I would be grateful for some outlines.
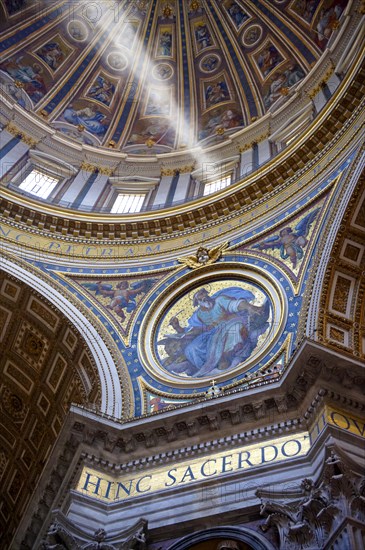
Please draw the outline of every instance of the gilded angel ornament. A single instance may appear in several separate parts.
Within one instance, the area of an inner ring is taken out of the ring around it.
[[[199,247],[195,256],[194,255],[190,256],[177,258],[178,262],[182,263],[191,269],[195,269],[204,266],[212,264],[218,260],[222,255],[223,252],[228,248],[229,244],[228,241],[209,250],[205,247]]]

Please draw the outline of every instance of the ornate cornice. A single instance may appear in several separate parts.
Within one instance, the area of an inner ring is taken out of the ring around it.
[[[177,165],[174,164],[175,167],[171,167],[163,166],[161,169],[161,176],[174,176],[174,175],[190,173],[194,170],[195,164],[185,165],[181,166]]]
[[[224,441],[228,443],[255,441],[263,435],[262,426],[267,422],[271,422],[270,428],[265,428],[265,436],[274,435],[285,430],[298,429],[298,426],[306,424],[316,408],[324,399],[361,411],[365,410],[365,404],[356,399],[354,392],[365,392],[365,378],[359,367],[353,366],[350,375],[348,366],[344,367],[333,366],[332,357],[320,348],[313,348],[307,342],[290,365],[290,373],[274,384],[226,391],[221,397],[204,397],[176,407],[128,420],[113,420],[114,428],[102,434],[99,426],[94,430],[92,426],[93,420],[104,419],[108,424],[112,417],[79,407],[74,411],[83,410],[85,417],[89,416],[90,422],[77,421],[75,425],[75,435],[87,444],[98,445],[105,451],[112,452],[117,445],[120,455],[127,455],[163,445],[163,441],[176,442],[176,446],[188,437],[193,437],[193,447],[196,438],[200,441],[206,439],[212,447],[221,445],[221,440],[211,436],[222,431],[226,434]],[[341,393],[341,387],[352,392],[351,400]],[[125,439],[124,433],[128,433],[128,440]],[[307,358],[303,367],[303,357]],[[236,430],[232,436],[232,428]]]

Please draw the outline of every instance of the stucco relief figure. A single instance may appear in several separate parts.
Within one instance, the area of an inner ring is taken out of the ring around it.
[[[318,214],[320,209],[318,208],[311,212],[306,216],[295,226],[294,230],[289,226],[282,229],[278,234],[271,236],[263,241],[252,246],[260,250],[274,249],[277,248],[280,250],[280,257],[284,260],[289,259],[294,270],[297,267],[298,261],[302,259],[304,254],[304,249],[308,243],[308,237],[310,229]]]
[[[191,269],[195,269],[207,265],[209,265],[219,260],[224,252],[228,247],[230,243],[226,242],[215,247],[208,249],[204,246],[199,247],[195,255],[184,257],[177,258],[178,262],[182,263]]]
[[[266,296],[260,305],[254,305],[255,295],[249,290],[236,286],[229,286],[211,294],[204,286],[191,295],[194,311],[187,320],[187,325],[182,325],[177,315],[171,316],[168,323],[174,332],[170,331],[157,341],[157,346],[164,351],[162,362],[163,366],[171,373],[191,377],[203,377],[221,374],[237,366],[250,356],[258,343],[259,337],[269,329],[270,303]]]

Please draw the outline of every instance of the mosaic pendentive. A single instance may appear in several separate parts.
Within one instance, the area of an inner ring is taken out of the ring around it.
[[[252,245],[251,248],[257,250],[281,260],[292,271],[297,274],[303,259],[312,235],[315,223],[319,215],[321,208],[317,206],[301,217],[294,220],[269,236]]]

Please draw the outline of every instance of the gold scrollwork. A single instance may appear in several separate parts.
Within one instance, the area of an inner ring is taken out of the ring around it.
[[[85,161],[80,165],[80,170],[82,170],[93,173],[97,172],[102,175],[111,176],[113,173],[113,169],[99,166],[93,165]]]
[[[162,168],[161,171],[161,176],[173,176],[175,174],[175,170],[173,169]]]
[[[161,176],[173,176],[179,174],[191,173],[194,169],[196,165],[185,165],[187,166],[172,168],[161,168]]]
[[[255,145],[258,143],[262,142],[270,136],[270,134],[269,130],[251,142],[247,143],[243,145],[239,146],[239,152],[241,153],[246,151],[250,149]]]
[[[26,134],[22,131],[15,125],[11,122],[9,122],[5,127],[6,130],[11,134],[19,138],[25,143],[31,147],[35,147],[37,145],[38,141],[31,137]]]
[[[328,81],[331,77],[333,75],[334,71],[335,70],[333,65],[330,65],[332,66],[328,69],[323,78],[318,84],[318,85],[309,92],[308,91],[308,96],[312,99],[318,94]]]

